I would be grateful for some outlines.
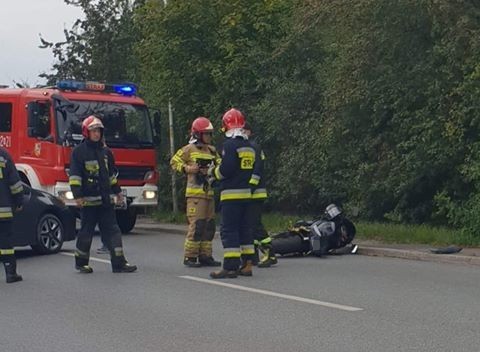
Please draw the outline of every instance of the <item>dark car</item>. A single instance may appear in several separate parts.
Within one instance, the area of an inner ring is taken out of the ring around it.
[[[33,189],[27,185],[23,184],[24,188],[24,203],[23,210],[15,214],[13,222],[13,236],[12,241],[14,246],[31,246],[34,251],[40,254],[49,254],[56,253],[60,251],[64,242],[75,239],[76,234],[75,229],[76,222],[75,217],[62,201],[52,195],[45,192]]]

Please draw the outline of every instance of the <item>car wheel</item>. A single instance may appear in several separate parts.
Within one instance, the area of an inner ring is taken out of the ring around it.
[[[116,216],[117,218],[117,222],[120,229],[123,234],[129,233],[134,227],[136,222],[137,216],[135,209],[130,208],[126,210],[117,210]]]
[[[48,213],[41,216],[37,224],[36,244],[31,246],[34,251],[40,254],[51,254],[56,253],[60,251],[63,245],[64,239],[64,228],[62,223],[59,218],[55,215],[51,213]]]

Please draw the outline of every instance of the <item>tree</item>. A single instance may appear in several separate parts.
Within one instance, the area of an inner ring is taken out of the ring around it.
[[[147,101],[156,106],[166,106],[170,99],[175,109],[176,131],[176,141],[187,141],[190,123],[196,116],[206,116],[212,118],[214,126],[220,127],[220,117],[229,107],[234,106],[243,110],[248,115],[252,108],[263,97],[263,77],[268,68],[268,58],[274,50],[277,39],[282,37],[285,31],[282,22],[289,9],[287,5],[290,1],[238,1],[227,2],[220,0],[207,1],[197,0],[186,1],[170,0],[167,6],[157,1],[148,1],[138,12],[137,23],[142,39],[137,46],[137,52],[140,62],[141,85],[145,88]]]
[[[167,7],[162,1],[148,0],[144,2],[66,0],[85,9],[86,18],[66,33],[67,41],[55,44],[48,43],[58,60],[55,74],[59,77],[95,78],[104,71],[110,77],[137,77],[149,105],[165,107],[170,100],[175,108],[177,141],[187,140],[190,122],[199,115],[212,118],[214,125],[219,127],[221,114],[232,106],[243,109],[267,155],[267,175],[272,208],[318,214],[329,202],[337,202],[349,209],[357,208],[363,218],[414,223],[429,222],[463,227],[471,235],[480,223],[480,144],[479,140],[480,128],[480,5],[473,1],[413,0],[390,1],[386,0],[249,0],[239,1],[169,0]],[[167,171],[168,153],[164,150],[162,164]],[[105,49],[104,37],[113,38]],[[113,56],[117,60],[111,67],[107,64]],[[121,58],[111,53],[128,53]]]
[[[56,43],[49,42],[41,37],[41,48],[51,49],[56,62],[52,65],[53,73],[44,73],[39,76],[47,79],[48,84],[53,84],[60,79],[68,79],[93,80],[113,82],[128,81],[135,78],[137,63],[133,48],[139,38],[135,30],[133,20],[135,9],[142,5],[144,1],[132,0],[100,0],[96,1],[84,0],[64,0],[67,4],[80,7],[84,13],[84,18],[76,21],[72,28],[64,30],[65,41]]]

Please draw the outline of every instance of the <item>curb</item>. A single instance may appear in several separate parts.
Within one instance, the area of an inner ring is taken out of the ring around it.
[[[441,255],[412,250],[406,250],[389,248],[367,247],[360,246],[357,253],[361,255],[380,257],[387,257],[404,259],[422,261],[426,261],[453,264],[467,264],[480,266],[480,257],[472,256],[466,256],[449,254]]]
[[[147,231],[157,232],[175,234],[180,234],[185,235],[186,231],[186,228],[184,229],[172,227],[154,225],[144,224],[139,224],[135,226],[135,229]]]
[[[442,255],[429,253],[416,250],[410,250],[379,247],[375,247],[363,246],[360,242],[357,254],[366,256],[395,258],[411,260],[443,263],[450,264],[464,264],[480,266],[480,257],[449,254]],[[157,224],[143,224],[139,223],[135,228],[139,230],[167,233],[180,235],[184,235],[186,230],[186,226],[179,225]]]

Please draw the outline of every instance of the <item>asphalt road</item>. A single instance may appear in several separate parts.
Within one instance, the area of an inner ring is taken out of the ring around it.
[[[208,279],[209,268],[189,269],[181,264],[183,236],[145,231],[123,237],[129,261],[139,266],[139,272],[131,274],[112,274],[107,256],[92,253],[92,257],[101,259],[91,263],[95,272],[89,276],[76,273],[73,268],[72,242],[66,244],[64,253],[51,256],[34,256],[27,250],[20,252],[19,271],[24,277],[24,282],[8,285],[0,274],[0,352],[129,351],[232,351],[340,351],[480,351],[480,275],[478,267],[358,256],[320,258],[282,258],[276,268],[256,269],[253,277],[216,281]],[[216,239],[214,247],[217,259],[221,256],[221,243]],[[98,247],[99,239],[95,238],[93,249]]]

